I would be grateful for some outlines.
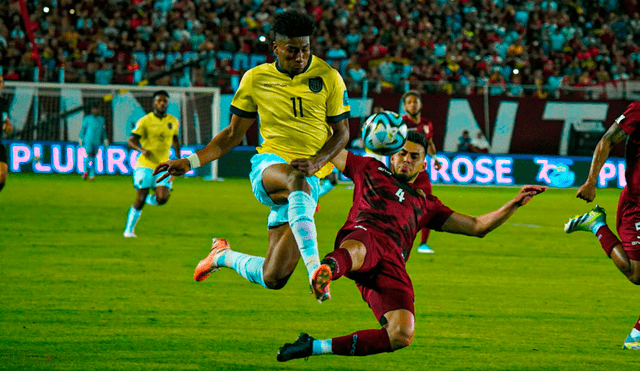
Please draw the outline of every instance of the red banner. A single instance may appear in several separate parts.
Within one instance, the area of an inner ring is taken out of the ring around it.
[[[493,153],[530,154],[567,155],[571,132],[587,124],[596,128],[599,137],[626,108],[631,101],[627,100],[587,101],[578,99],[572,100],[543,100],[532,98],[514,98],[490,96],[487,103],[484,96],[472,96],[454,97],[442,94],[432,95],[422,95],[423,104],[422,115],[434,123],[434,140],[438,151],[456,152],[457,148],[457,139],[465,129],[472,133],[482,131],[491,145]],[[375,106],[381,106],[386,109],[398,112],[401,94],[372,94]],[[612,151],[612,156],[624,157],[624,146],[618,146]]]

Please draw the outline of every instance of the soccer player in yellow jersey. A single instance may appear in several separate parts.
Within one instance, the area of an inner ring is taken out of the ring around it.
[[[164,177],[182,175],[189,170],[218,159],[240,143],[245,133],[259,115],[261,134],[264,140],[251,161],[252,167],[250,178],[255,197],[265,205],[271,207],[268,223],[269,245],[266,258],[247,255],[231,250],[225,239],[214,239],[210,254],[198,264],[194,276],[196,281],[203,280],[221,267],[231,268],[248,280],[270,289],[279,289],[285,286],[301,256],[308,271],[310,282],[315,283],[313,293],[319,302],[329,299],[330,268],[319,261],[315,224],[313,217],[319,190],[319,179],[330,173],[333,167],[329,162],[348,142],[348,119],[350,110],[345,83],[338,72],[321,59],[311,55],[310,36],[313,32],[314,22],[308,15],[290,11],[277,14],[273,28],[275,39],[273,46],[277,60],[273,63],[256,66],[245,73],[231,104],[232,117],[230,125],[213,138],[205,148],[184,159],[165,162],[156,168],[156,173],[167,171]]]
[[[140,152],[134,174],[134,187],[137,191],[136,200],[129,210],[123,237],[136,237],[135,228],[145,203],[153,205],[163,205],[168,201],[172,185],[171,178],[160,179],[164,173],[154,175],[154,169],[161,163],[169,160],[170,149],[173,145],[176,156],[180,157],[180,144],[178,138],[178,131],[179,123],[176,117],[166,113],[170,95],[165,91],[161,90],[153,93],[153,112],[147,114],[138,121],[128,140],[129,148],[134,149]],[[154,195],[149,195],[150,188],[154,188]]]

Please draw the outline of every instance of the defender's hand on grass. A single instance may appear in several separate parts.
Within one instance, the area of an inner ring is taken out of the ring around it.
[[[160,164],[154,169],[153,175],[157,175],[161,172],[166,171],[157,181],[158,182],[170,176],[174,177],[183,175],[190,170],[189,160],[185,158],[180,159],[167,161]]]
[[[526,185],[521,188],[519,192],[514,199],[514,200],[518,206],[523,206],[529,202],[534,196],[545,191],[547,188],[546,186],[530,185]]]

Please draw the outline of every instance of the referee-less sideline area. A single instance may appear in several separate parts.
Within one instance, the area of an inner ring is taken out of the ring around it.
[[[431,163],[427,164],[431,180],[434,184],[509,186],[529,184],[537,184],[560,188],[577,187],[587,178],[591,157],[548,156],[544,155],[470,154],[439,152],[438,158],[442,165],[440,170],[433,169]],[[76,143],[66,142],[35,141],[31,142],[17,141],[3,141],[9,152],[9,172],[28,172],[48,174],[82,174],[84,170],[83,160],[86,156],[84,149]],[[248,177],[250,170],[250,158],[256,152],[254,147],[240,146],[212,165],[188,172],[186,176],[200,176],[208,180],[229,177]],[[112,144],[106,148],[102,147],[97,154],[96,174],[131,175],[136,164],[139,152],[127,148],[126,144]],[[603,167],[599,177],[598,186],[602,188],[622,188],[627,184],[624,175],[626,161],[622,158],[609,158]],[[202,147],[202,145],[187,145],[181,147],[181,157],[186,157]],[[359,155],[362,150],[351,150]]]

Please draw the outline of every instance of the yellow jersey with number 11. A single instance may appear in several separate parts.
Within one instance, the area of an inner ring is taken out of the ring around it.
[[[245,73],[231,103],[231,112],[239,117],[250,118],[259,117],[260,133],[264,141],[256,150],[260,153],[274,153],[288,161],[297,158],[310,158],[318,154],[332,133],[329,123],[336,123],[349,117],[350,113],[349,101],[345,83],[339,73],[320,58],[311,56],[308,67],[301,73],[292,77],[287,73],[281,70],[276,62],[256,66]],[[315,174],[320,178],[330,174],[333,164],[328,163]]]

